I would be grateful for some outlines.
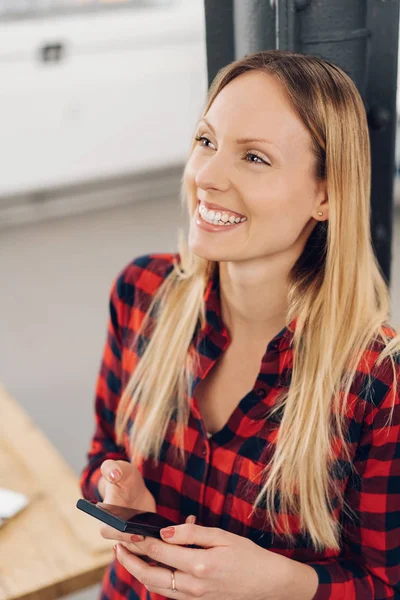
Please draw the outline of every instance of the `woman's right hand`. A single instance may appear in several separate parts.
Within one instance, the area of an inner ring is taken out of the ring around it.
[[[101,464],[101,475],[98,485],[99,492],[103,499],[103,503],[113,504],[119,506],[124,506],[149,512],[157,512],[155,499],[146,486],[142,475],[136,466],[128,461],[107,459]]]
[[[99,492],[105,503],[128,507],[142,510],[148,512],[157,512],[155,499],[146,486],[143,478],[140,472],[135,465],[129,462],[120,460],[112,460],[108,459],[101,464],[101,476],[98,484]],[[116,540],[123,544],[130,552],[143,557],[143,554],[131,540],[131,534],[121,532],[102,522],[100,529],[100,533],[105,539]],[[185,521],[195,523],[197,517],[189,516]]]

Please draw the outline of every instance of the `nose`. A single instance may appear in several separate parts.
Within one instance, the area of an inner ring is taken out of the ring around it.
[[[216,151],[213,156],[207,158],[204,162],[198,169],[195,178],[195,182],[198,188],[205,189],[203,190],[212,189],[222,191],[226,191],[230,186],[230,181],[227,169],[222,163],[222,158]]]

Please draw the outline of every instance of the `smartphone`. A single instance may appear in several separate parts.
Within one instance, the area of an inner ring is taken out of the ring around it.
[[[109,504],[101,502],[95,503],[89,501],[85,499],[79,499],[76,504],[77,508],[122,532],[129,533],[153,537],[161,539],[160,530],[165,527],[176,525],[176,523],[156,513],[148,512],[141,510]]]

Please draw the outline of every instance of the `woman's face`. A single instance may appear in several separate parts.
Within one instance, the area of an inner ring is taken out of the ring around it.
[[[261,72],[250,72],[240,76],[228,84],[218,95],[206,115],[207,122],[201,120],[195,134],[203,139],[197,141],[184,171],[184,181],[192,208],[188,244],[196,255],[214,261],[243,261],[262,258],[278,253],[292,252],[296,261],[317,221],[313,218],[325,197],[325,185],[315,177],[315,159],[311,147],[311,138],[306,128],[291,106],[280,83],[271,76]],[[206,224],[199,214],[199,209],[208,222],[218,220],[224,224]],[[327,215],[327,203],[323,210],[325,219]]]

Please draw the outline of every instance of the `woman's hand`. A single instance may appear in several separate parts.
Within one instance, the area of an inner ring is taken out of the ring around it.
[[[106,539],[119,541],[130,553],[140,556],[150,564],[162,564],[162,566],[167,566],[147,556],[145,550],[140,548],[134,543],[131,541],[134,539],[138,540],[140,539],[144,541],[145,537],[121,532],[110,526],[105,524],[101,524],[100,529],[101,535]],[[195,523],[197,517],[191,515],[186,518],[186,523]],[[155,540],[157,538],[147,538]]]
[[[162,530],[163,540],[148,537],[134,544],[139,551],[161,564],[169,565],[172,569],[149,565],[140,558],[131,553],[124,544],[115,544],[114,549],[117,560],[150,591],[166,597],[178,600],[190,600],[201,597],[207,600],[219,600],[224,597],[233,600],[277,600],[285,597],[285,585],[292,577],[293,573],[287,564],[296,562],[285,557],[262,548],[246,538],[231,533],[218,528],[209,528],[191,524],[182,524],[172,528],[173,537],[166,537],[170,528]],[[176,592],[172,591],[171,570],[174,570],[175,578]],[[202,548],[198,549],[184,547],[193,544]],[[309,566],[310,571],[315,575],[315,571]]]
[[[127,461],[107,459],[101,464],[101,476],[98,484],[99,492],[103,499],[103,502],[120,506],[124,506],[151,512],[156,512],[156,503],[154,498],[146,486],[143,478],[137,467],[133,464]]]

